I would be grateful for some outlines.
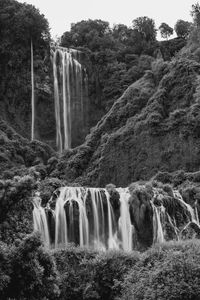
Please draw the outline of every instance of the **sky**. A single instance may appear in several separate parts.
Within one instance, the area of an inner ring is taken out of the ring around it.
[[[120,23],[131,26],[133,20],[138,17],[145,16],[152,18],[156,22],[157,29],[163,21],[172,27],[173,27],[178,19],[182,19],[186,21],[192,21],[190,14],[192,4],[199,2],[196,0],[138,0],[97,0],[33,0],[18,0],[18,2],[25,2],[29,4],[33,4],[48,19],[51,30],[51,33],[53,38],[61,36],[66,31],[70,30],[71,23],[75,23],[82,20],[95,19],[100,19],[104,21],[108,21],[111,25]]]

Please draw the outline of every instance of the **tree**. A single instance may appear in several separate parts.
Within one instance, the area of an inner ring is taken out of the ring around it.
[[[193,18],[194,22],[198,28],[199,26],[200,28],[200,5],[197,1],[197,3],[192,5],[192,9],[191,14]]]
[[[62,37],[61,40],[61,44],[66,47],[74,46],[75,47],[83,47],[88,48],[93,51],[109,47],[112,47],[112,41],[110,37],[110,33],[111,33],[108,22],[100,20],[94,20],[88,19],[90,20],[84,20],[77,23],[75,23],[71,24],[71,28],[70,32],[65,32]]]
[[[177,21],[174,28],[176,33],[178,37],[187,38],[190,32],[192,27],[192,23],[187,21],[181,20],[181,19]]]
[[[162,37],[166,39],[168,39],[169,36],[173,34],[173,28],[171,28],[168,24],[164,23],[161,23],[160,27],[159,28],[161,34],[161,38]]]
[[[132,21],[133,27],[133,29],[137,31],[140,35],[142,40],[144,40],[147,42],[152,42],[156,40],[157,29],[156,31],[156,29],[154,20],[145,16],[144,17],[140,17]]]
[[[33,43],[34,55],[34,62],[35,80],[41,87],[45,86],[44,81],[46,82],[47,74],[47,63],[44,64],[44,59],[48,57],[50,37],[48,21],[44,17],[34,6],[12,0],[0,0],[0,58],[0,86],[1,102],[4,107],[1,107],[1,112],[5,110],[6,119],[20,133],[28,137],[29,130],[30,118],[30,102],[26,100],[31,98],[30,61],[30,51],[31,39]],[[17,114],[15,112],[17,106]],[[20,120],[27,122],[26,124]]]
[[[6,245],[0,242],[0,256],[1,260],[0,267],[0,299],[27,299],[31,300],[42,299],[47,299],[51,300],[58,299],[60,291],[59,290],[59,278],[54,259],[48,251],[43,247],[39,233],[35,233],[28,235],[22,240],[16,240],[14,245]]]
[[[113,37],[123,43],[126,43],[127,41],[130,37],[131,29],[126,26],[127,25],[121,24],[115,24],[113,27],[112,31]]]

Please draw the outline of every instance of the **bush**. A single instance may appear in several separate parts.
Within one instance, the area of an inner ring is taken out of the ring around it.
[[[100,253],[91,263],[91,269],[93,273],[92,280],[90,287],[90,291],[92,291],[92,294],[98,295],[97,299],[106,300],[111,300],[115,298],[119,294],[121,290],[121,283],[125,274],[131,269],[133,268],[136,263],[139,259],[139,255],[137,252],[131,253],[133,254],[123,252],[115,251],[111,251],[106,253]],[[88,296],[86,299],[90,299]]]
[[[2,244],[0,244],[0,257],[3,258],[3,262],[0,266],[1,280],[3,277],[3,282],[0,286],[0,299],[28,299],[32,300],[45,299],[58,299],[59,293],[59,279],[53,258],[42,246],[39,234],[31,234],[21,241],[17,241],[16,244],[9,248]]]
[[[199,247],[200,243],[192,241],[193,242],[170,243],[162,246],[157,246],[146,252],[140,260],[124,279],[122,296],[116,299],[127,300],[152,300],[158,299],[159,300],[196,300],[200,298],[200,262],[199,264],[200,252]]]
[[[63,300],[67,299],[69,300],[73,300],[90,299],[82,295],[86,294],[84,293],[88,294],[88,288],[92,281],[92,273],[93,271],[89,263],[97,254],[95,251],[91,251],[86,249],[77,248],[72,246],[65,249],[55,250],[53,254],[57,265],[58,270],[60,274],[61,282],[61,291],[59,299]],[[97,298],[92,298],[95,299]]]
[[[115,296],[119,294],[121,286],[121,282],[124,276],[135,264],[138,261],[139,257],[138,253],[128,253],[116,251],[102,252],[98,253],[92,250],[70,247],[69,248],[55,251],[54,255],[59,273],[60,271],[61,283],[61,293],[59,299],[80,300],[80,299],[89,300],[99,299],[104,300],[109,300],[114,299]]]

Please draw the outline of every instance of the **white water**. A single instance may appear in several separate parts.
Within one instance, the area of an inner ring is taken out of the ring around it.
[[[175,198],[186,208],[190,215],[191,220],[189,221],[192,221],[196,223],[197,222],[195,214],[195,212],[191,206],[184,201],[179,191],[178,190],[174,190],[173,193],[174,194],[174,198]]]
[[[48,247],[50,246],[50,238],[49,233],[47,220],[45,210],[41,205],[41,198],[38,196],[40,195],[36,195],[33,200],[34,209],[33,210],[33,217],[34,231],[38,231],[41,233],[45,246]]]
[[[129,202],[130,194],[127,187],[126,189],[118,188],[117,191],[119,192],[120,196],[120,203],[121,203],[120,207],[120,211],[119,228],[121,233],[122,239],[122,248],[127,251],[131,251],[133,248],[133,243],[132,238],[133,240],[133,232],[134,228],[132,224],[131,223],[129,212]]]
[[[165,241],[163,229],[161,221],[162,213],[165,213],[165,210],[163,206],[159,207],[155,206],[152,201],[153,213],[153,243],[163,243]]]
[[[32,117],[31,124],[31,140],[34,140],[35,136],[34,137],[35,129],[35,103],[34,86],[34,67],[33,62],[34,64],[33,51],[33,44],[31,39],[31,81],[32,89],[31,102],[32,110],[32,114],[31,119]]]
[[[51,199],[47,205],[51,215],[54,219],[55,227],[55,238],[51,247],[60,248],[65,248],[70,242],[82,246],[100,250],[113,249],[122,249],[126,251],[130,251],[134,249],[134,238],[137,233],[131,222],[129,210],[129,202],[130,194],[128,188],[120,188],[116,189],[120,197],[120,211],[113,211],[110,195],[106,189],[77,187],[63,187],[56,191],[60,194],[57,197],[54,211],[50,207]],[[154,195],[150,201],[153,212],[153,243],[161,243],[165,241],[165,227],[166,221],[174,231],[176,239],[181,238],[181,232],[184,228],[178,228],[176,222],[175,216],[168,214],[163,203],[164,196],[160,189],[153,188]],[[36,196],[33,201],[34,205],[33,215],[34,229],[40,231],[44,240],[46,245],[50,246],[50,234],[48,228],[48,216],[45,211],[41,206],[41,202],[40,198]],[[174,191],[174,200],[179,202],[188,216],[188,220],[186,220],[186,224],[191,221],[198,224],[198,215],[197,208],[193,209],[189,204],[185,203],[178,191]],[[154,203],[155,199],[159,199],[159,206]],[[117,214],[119,218],[116,219]]]
[[[78,60],[79,58],[79,51],[72,49],[65,48],[61,47],[57,47],[51,50],[53,67],[54,85],[54,98],[55,108],[56,130],[56,142],[58,150],[61,153],[65,149],[70,149],[72,144],[72,112],[78,110],[78,114],[82,116],[83,120],[83,84],[82,67]],[[74,98],[78,98],[79,105],[71,100]]]
[[[55,221],[55,241],[53,247],[58,248],[64,248],[69,242],[73,242],[77,243],[81,246],[91,247],[95,249],[99,249],[103,250],[110,249],[117,249],[132,250],[132,226],[130,220],[128,201],[130,195],[127,189],[116,189],[120,194],[120,199],[121,205],[119,222],[117,223],[110,200],[110,197],[108,193],[105,189],[77,187],[63,187],[59,189],[59,195],[56,200],[56,204],[54,212],[52,215]],[[38,220],[45,218],[45,213],[39,202],[34,208],[33,216],[34,224],[38,224]],[[48,236],[42,232],[47,229],[43,227],[35,225],[35,229],[37,228],[42,234],[44,241]],[[70,235],[72,231],[72,226],[75,232],[74,236]],[[78,213],[78,221],[77,218],[77,211]],[[78,233],[78,241],[77,238],[77,231]],[[44,213],[40,214],[42,210]]]
[[[56,144],[59,152],[61,152],[63,148],[62,138],[61,129],[60,109],[59,89],[58,85],[57,68],[56,63],[57,53],[58,52],[54,52],[52,56],[54,81],[54,99],[55,111],[56,129]]]

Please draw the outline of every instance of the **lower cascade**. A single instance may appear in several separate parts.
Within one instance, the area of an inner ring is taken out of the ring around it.
[[[171,188],[166,189],[144,185],[133,184],[128,188],[116,188],[111,184],[104,188],[75,187],[62,187],[56,190],[49,201],[43,206],[39,192],[38,191],[33,199],[33,216],[34,230],[39,231],[43,239],[45,246],[49,248],[62,248],[71,243],[81,246],[100,250],[115,249],[122,249],[126,251],[130,251],[134,249],[143,249],[150,246],[154,243],[160,243],[166,240],[174,239],[178,240],[184,237],[191,228],[199,233],[199,219],[197,207],[193,207],[184,201],[179,191]]]

